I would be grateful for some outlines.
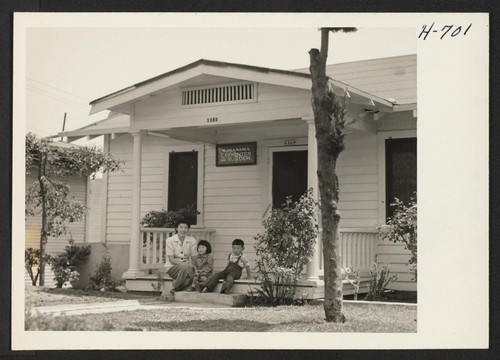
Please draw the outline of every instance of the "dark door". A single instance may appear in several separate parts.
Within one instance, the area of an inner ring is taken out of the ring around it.
[[[198,176],[198,153],[193,151],[191,152],[171,152],[169,158],[169,172],[168,195],[168,210],[178,210],[192,206],[196,208],[197,204]],[[192,224],[196,224],[196,218],[190,220]]]
[[[394,212],[394,208],[389,205],[394,202],[394,199],[397,198],[407,204],[417,191],[417,145],[416,138],[404,138],[400,139],[386,139],[386,217],[392,216]]]
[[[283,152],[273,152],[272,183],[272,198],[273,208],[281,207],[285,202],[287,196],[291,195],[293,202],[297,200],[307,191],[307,151],[285,151]]]

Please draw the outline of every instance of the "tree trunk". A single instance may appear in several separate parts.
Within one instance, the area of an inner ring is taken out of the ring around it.
[[[339,226],[340,214],[338,209],[339,187],[336,171],[336,163],[339,155],[344,147],[345,123],[343,119],[343,112],[333,92],[328,89],[328,79],[326,75],[326,61],[328,49],[328,30],[322,29],[321,52],[316,49],[310,49],[310,69],[312,80],[313,106],[318,153],[318,168],[317,172],[321,207],[322,233],[324,268],[325,296],[324,308],[326,321],[340,323],[345,322],[345,317],[342,312],[342,282]]]
[[[45,159],[41,153],[40,155],[41,159],[40,160],[38,172],[38,180],[40,184],[40,191],[42,207],[42,224],[40,234],[40,248],[39,271],[39,285],[44,287],[45,283],[45,259],[47,239],[47,227],[46,192],[44,180],[45,174]]]

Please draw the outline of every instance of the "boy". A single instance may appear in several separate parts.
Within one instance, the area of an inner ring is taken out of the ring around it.
[[[232,251],[228,257],[228,265],[223,271],[215,273],[208,279],[202,292],[211,292],[217,284],[219,279],[224,279],[220,293],[228,293],[232,287],[235,279],[236,280],[241,277],[243,266],[246,270],[247,278],[251,278],[250,264],[247,256],[243,253],[244,249],[244,242],[240,239],[235,239],[232,243]]]

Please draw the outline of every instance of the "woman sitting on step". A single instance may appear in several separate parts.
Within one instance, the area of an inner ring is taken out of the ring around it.
[[[165,268],[168,275],[173,279],[172,284],[173,288],[170,291],[170,295],[164,290],[163,296],[171,296],[177,291],[180,291],[191,287],[194,274],[193,257],[197,257],[197,243],[196,239],[186,235],[190,227],[189,221],[184,220],[180,220],[176,226],[176,234],[166,240],[165,248],[166,258]]]

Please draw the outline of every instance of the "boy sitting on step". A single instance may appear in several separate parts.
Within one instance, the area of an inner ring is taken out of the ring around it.
[[[204,285],[202,292],[211,292],[217,284],[219,279],[224,279],[220,293],[228,293],[234,284],[234,280],[238,280],[241,276],[244,267],[246,270],[247,278],[251,278],[250,264],[247,256],[243,253],[244,249],[244,242],[240,239],[235,239],[232,243],[232,251],[228,257],[228,264],[224,270],[213,274]]]

